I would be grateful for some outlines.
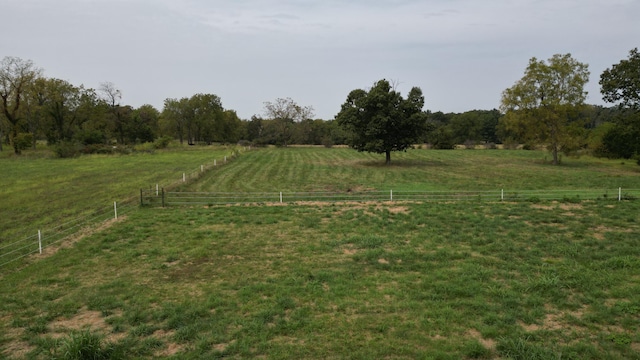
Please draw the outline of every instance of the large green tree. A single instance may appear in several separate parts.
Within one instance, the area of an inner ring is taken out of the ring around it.
[[[421,139],[426,128],[426,115],[422,110],[424,103],[424,99],[421,89],[415,86],[411,89],[406,99],[397,91],[393,89],[389,81],[383,79],[376,82],[369,91],[358,89],[352,90],[336,116],[336,121],[349,133],[347,141],[350,146],[356,150],[384,154],[386,155],[386,164],[391,164],[391,151],[404,151]]]
[[[569,153],[577,148],[580,144],[583,127],[577,117],[588,93],[583,89],[589,78],[588,65],[577,61],[568,54],[556,54],[546,62],[535,58],[530,60],[523,77],[512,86],[502,93],[501,110],[506,114],[502,119],[501,125],[504,131],[527,143],[542,144],[547,144],[553,156],[553,164],[559,164],[559,152]]]
[[[601,75],[600,79],[601,91],[604,101],[611,103],[619,103],[623,107],[640,110],[640,54],[637,47],[629,52],[629,58],[626,60],[621,60],[618,64],[614,64],[611,68],[606,69]]]
[[[621,113],[614,126],[603,136],[601,153],[610,157],[630,158],[635,156],[640,157],[640,54],[636,48],[629,52],[629,58],[623,60],[604,71],[600,78],[601,91],[604,101],[618,105]]]
[[[0,63],[0,113],[4,119],[6,119],[9,125],[9,138],[15,153],[20,155],[21,149],[17,141],[18,134],[21,130],[22,112],[22,105],[28,89],[41,74],[41,70],[34,65],[32,61],[28,60],[23,60],[16,57],[5,57]],[[0,139],[2,138],[2,134],[0,134]]]

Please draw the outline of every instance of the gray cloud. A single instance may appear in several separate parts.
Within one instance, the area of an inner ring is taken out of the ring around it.
[[[476,108],[489,109],[499,106],[500,92],[520,78],[529,59],[534,56],[545,59],[556,53],[572,53],[577,60],[591,64],[592,79],[589,84],[590,102],[601,103],[597,82],[601,71],[626,57],[629,50],[637,46],[640,33],[635,17],[640,11],[640,2],[628,0],[536,0],[510,1],[378,0],[368,1],[324,0],[239,0],[234,1],[176,0],[0,0],[5,17],[0,23],[0,33],[9,35],[2,38],[2,54],[31,59],[49,75],[94,88],[102,81],[111,81],[123,91],[123,101],[134,106],[149,103],[160,108],[164,98],[190,96],[197,92],[210,92],[221,96],[224,107],[236,109],[244,119],[262,112],[262,103],[280,97],[291,97],[303,105],[313,105],[319,117],[332,119],[351,89],[369,86],[380,78],[399,80],[401,92],[418,85],[424,90],[427,109],[460,112]]]

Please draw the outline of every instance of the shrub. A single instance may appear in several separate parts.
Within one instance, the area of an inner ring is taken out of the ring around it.
[[[81,145],[75,142],[71,141],[64,141],[57,144],[53,146],[53,150],[56,156],[60,158],[69,158],[79,156],[81,149]]]
[[[81,144],[86,145],[102,144],[106,143],[106,137],[104,133],[98,130],[84,130],[79,132],[75,135],[75,139],[77,139]]]
[[[154,141],[153,144],[156,149],[163,149],[167,148],[172,140],[172,138],[168,136],[162,136]]]
[[[16,145],[19,150],[23,150],[27,149],[31,147],[33,143],[33,135],[30,133],[19,133],[14,139],[14,141]]]

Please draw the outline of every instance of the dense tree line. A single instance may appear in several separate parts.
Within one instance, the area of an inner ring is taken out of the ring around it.
[[[136,108],[122,103],[122,92],[111,82],[101,83],[98,89],[85,88],[60,79],[44,77],[42,70],[30,61],[6,56],[0,63],[0,152],[7,144],[17,154],[43,141],[57,149],[61,156],[68,153],[109,151],[132,145],[156,142],[159,147],[173,139],[186,144],[236,143],[241,141],[247,144],[287,146],[293,144],[329,146],[346,143],[359,150],[386,153],[388,161],[390,151],[404,150],[414,144],[426,144],[435,149],[450,149],[460,144],[473,149],[479,144],[491,148],[497,145],[535,148],[544,145],[552,152],[554,164],[559,162],[558,154],[587,150],[599,156],[640,159],[640,53],[634,48],[627,57],[603,72],[600,77],[601,92],[604,100],[613,106],[607,107],[585,104],[584,86],[589,76],[588,65],[573,59],[570,54],[556,55],[546,61],[531,58],[522,78],[503,92],[500,109],[467,111],[463,113],[447,113],[422,110],[425,101],[419,88],[413,88],[405,100],[386,79],[375,82],[371,88],[353,90],[334,119],[314,119],[314,107],[298,105],[292,98],[280,98],[265,102],[263,113],[246,120],[240,119],[234,110],[224,108],[221,100],[216,94],[196,94],[189,97],[166,99],[162,110],[146,104]]]

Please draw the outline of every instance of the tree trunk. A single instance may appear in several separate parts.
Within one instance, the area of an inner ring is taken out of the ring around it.
[[[385,164],[388,165],[390,165],[391,161],[391,152],[390,150],[386,150],[386,160]]]
[[[12,131],[10,138],[11,142],[13,146],[14,152],[17,155],[21,155],[21,150],[16,140],[17,140],[18,134],[17,130],[17,126],[14,126],[14,128]]]

